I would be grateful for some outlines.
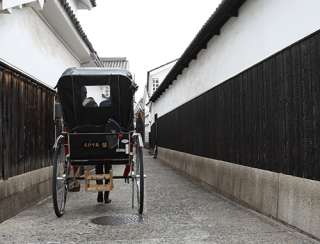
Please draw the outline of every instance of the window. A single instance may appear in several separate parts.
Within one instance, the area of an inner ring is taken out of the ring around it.
[[[100,85],[98,86],[85,86],[81,87],[82,105],[85,107],[110,107],[111,105],[111,90],[109,85]]]
[[[159,80],[160,79],[156,78],[151,79],[153,80],[153,84],[156,85],[154,84],[159,84]]]

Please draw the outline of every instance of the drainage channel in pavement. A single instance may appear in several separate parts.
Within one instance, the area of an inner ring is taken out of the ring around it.
[[[137,215],[113,215],[109,216],[103,216],[92,219],[91,222],[98,225],[110,225],[115,226],[119,225],[136,224],[140,224],[145,222],[145,220],[143,216]]]

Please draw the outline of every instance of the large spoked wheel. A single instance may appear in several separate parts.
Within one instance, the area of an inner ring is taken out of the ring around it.
[[[138,213],[141,214],[143,213],[144,201],[144,173],[143,160],[143,156],[142,147],[140,147],[137,143],[136,148],[136,152],[134,164],[133,193],[133,202],[134,200],[134,192],[136,192],[136,199],[137,203]]]
[[[52,191],[53,205],[55,213],[58,216],[56,217],[60,217],[64,214],[67,195],[68,189],[67,185],[68,169],[68,164],[64,153],[63,142],[63,137],[60,137],[54,149],[53,160],[53,168],[52,187]]]

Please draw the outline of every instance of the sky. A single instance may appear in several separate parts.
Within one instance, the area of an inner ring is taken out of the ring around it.
[[[136,95],[137,100],[143,96],[143,91],[146,81],[147,71],[180,57],[201,28],[222,0],[112,0],[97,0],[97,7],[89,11],[78,11],[78,18],[90,41],[100,57],[127,57],[130,64],[130,71],[134,74],[136,82],[140,87]]]

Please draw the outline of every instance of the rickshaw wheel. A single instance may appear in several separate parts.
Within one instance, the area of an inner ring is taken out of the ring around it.
[[[136,155],[134,165],[134,174],[135,172],[134,182],[136,193],[136,197],[137,203],[138,213],[141,214],[143,213],[144,201],[144,173],[143,160],[143,156],[142,147],[140,147],[137,143],[136,148]]]
[[[68,189],[67,188],[68,165],[66,159],[64,152],[63,143],[62,144],[63,138],[61,138],[58,142],[56,148],[54,149],[53,162],[53,166],[52,187],[52,191],[53,205],[56,216],[59,217],[63,216],[65,208],[66,201]]]

